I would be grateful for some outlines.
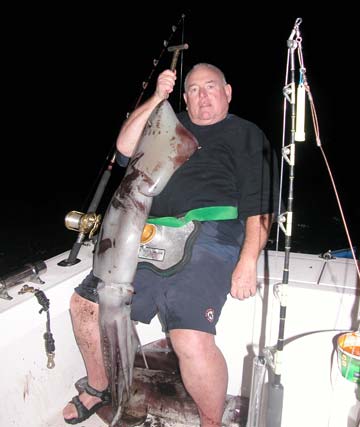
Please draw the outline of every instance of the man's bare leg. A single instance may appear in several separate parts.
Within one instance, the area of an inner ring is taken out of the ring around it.
[[[221,426],[222,417],[224,412],[228,378],[226,362],[221,352],[215,343],[214,336],[208,333],[192,330],[187,330],[175,329],[170,332],[170,338],[174,349],[179,359],[179,363],[182,379],[187,390],[192,397],[198,408],[201,422],[201,427],[208,427]]]
[[[77,343],[85,364],[88,380],[88,384],[95,389],[99,391],[105,390],[108,386],[108,382],[104,365],[101,347],[101,342],[99,324],[99,308],[98,304],[92,302],[74,293],[71,298],[70,303],[70,309],[74,333]],[[91,396],[84,392],[82,392],[79,397],[82,402],[88,410],[101,400],[97,397]],[[77,418],[78,414],[76,408],[71,402],[63,409],[63,415],[65,419]]]

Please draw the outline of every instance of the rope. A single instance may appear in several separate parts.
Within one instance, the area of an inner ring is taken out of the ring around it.
[[[46,327],[46,331],[44,334],[45,346],[46,352],[48,359],[47,366],[50,370],[55,367],[54,356],[55,358],[55,342],[51,331],[50,322],[50,314],[49,312],[50,302],[43,291],[39,290],[35,290],[35,295],[39,303],[42,307],[38,314],[41,314],[44,310],[47,315]]]
[[[50,320],[50,314],[49,310],[50,306],[50,301],[42,290],[36,289],[27,285],[24,285],[19,292],[19,294],[34,293],[34,294],[42,308],[40,309],[39,313],[40,315],[43,311],[46,312],[47,317],[46,326],[46,331],[43,336],[45,341],[45,348],[47,356],[47,366],[50,370],[55,367],[54,356],[55,358],[55,341],[53,335],[51,331]]]

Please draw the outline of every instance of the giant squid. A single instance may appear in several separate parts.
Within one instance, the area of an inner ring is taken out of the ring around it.
[[[169,102],[164,100],[152,111],[128,165],[125,175],[113,196],[106,211],[94,253],[94,275],[100,279],[98,288],[99,300],[99,320],[102,339],[102,349],[111,392],[114,417],[110,425],[114,427],[121,417],[124,405],[130,395],[135,354],[139,346],[139,342],[134,323],[130,318],[134,278],[138,262],[138,254],[142,233],[151,208],[153,198],[163,190],[172,175],[198,148],[197,140],[178,120]]]

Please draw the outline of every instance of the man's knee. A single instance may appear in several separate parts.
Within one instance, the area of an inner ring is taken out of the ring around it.
[[[81,313],[82,317],[87,314],[90,317],[97,316],[98,310],[98,304],[93,302],[90,300],[80,295],[75,291],[72,295],[70,299],[70,310],[72,317],[77,316]]]
[[[72,311],[76,310],[76,309],[79,305],[83,305],[87,300],[76,292],[77,291],[74,291],[70,299],[70,310]]]
[[[170,337],[172,345],[178,357],[184,357],[188,358],[199,357],[199,355],[205,354],[209,352],[215,345],[214,335],[209,333],[195,330],[185,329],[175,329],[170,331]]]

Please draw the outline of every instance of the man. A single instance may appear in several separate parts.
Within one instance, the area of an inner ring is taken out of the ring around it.
[[[139,269],[134,280],[135,293],[132,304],[132,319],[148,323],[157,312],[177,354],[183,383],[197,405],[202,427],[221,426],[228,381],[226,361],[215,342],[215,327],[229,292],[235,298],[242,300],[255,295],[257,282],[256,269],[259,254],[266,244],[278,198],[278,186],[276,161],[265,136],[256,125],[228,113],[232,90],[221,70],[210,64],[201,63],[194,66],[186,76],[184,97],[188,112],[179,114],[179,120],[198,140],[201,147],[191,158],[174,173],[164,190],[154,198],[150,215],[157,217],[182,217],[192,211],[201,222],[201,227],[193,246],[190,261],[179,271],[170,277],[162,277],[149,270]],[[75,335],[87,369],[88,383],[93,389],[106,391],[108,384],[101,351],[96,298],[96,278],[89,276],[76,290],[71,300],[71,311]],[[117,143],[118,151],[130,158],[148,118],[156,106],[170,95],[175,85],[176,73],[167,69],[159,75],[155,92],[145,103],[132,113],[121,129]],[[66,421],[72,423],[80,422],[94,412],[93,408],[103,405],[101,394],[83,392],[77,398],[78,404],[68,403],[63,412]],[[207,214],[204,218],[198,217],[205,207]]]

